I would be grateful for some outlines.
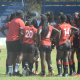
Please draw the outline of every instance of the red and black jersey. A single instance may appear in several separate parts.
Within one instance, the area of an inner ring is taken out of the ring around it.
[[[23,39],[23,43],[31,44],[35,44],[35,41],[34,36],[36,32],[37,34],[37,29],[32,25],[28,26],[27,26],[23,28],[24,35]]]
[[[50,25],[48,25],[49,27],[49,31],[46,37],[45,38],[43,34],[41,37],[41,40],[40,45],[52,46],[51,45],[51,40],[50,39],[52,31],[54,27]],[[40,26],[39,29],[42,29],[42,26]]]
[[[62,23],[59,27],[61,31],[61,37],[60,35],[59,45],[60,45],[64,43],[68,40],[68,37],[71,32],[71,28],[72,26],[71,25],[66,23]]]

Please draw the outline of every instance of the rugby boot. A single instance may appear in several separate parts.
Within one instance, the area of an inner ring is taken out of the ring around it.
[[[22,77],[23,75],[18,72],[20,71],[16,72],[13,72],[13,76],[18,76]]]

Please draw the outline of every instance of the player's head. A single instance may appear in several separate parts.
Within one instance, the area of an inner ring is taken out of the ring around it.
[[[66,22],[69,23],[73,26],[72,20],[72,16],[69,14],[65,15],[67,16],[67,18]]]
[[[24,17],[24,12],[21,10],[20,10],[16,12],[16,17],[21,18],[23,21]]]
[[[78,15],[77,22],[78,28],[80,25],[80,13]]]
[[[53,22],[54,20],[54,15],[52,11],[48,11],[44,14],[47,16],[48,20],[48,22]]]
[[[46,15],[42,14],[41,17],[41,21],[42,31],[42,35],[44,35],[46,37],[48,33],[49,29],[48,24],[48,19]]]
[[[61,23],[66,22],[67,19],[66,14],[65,16],[64,14],[60,16]]]
[[[12,13],[10,16],[10,20],[8,21],[10,21],[16,17],[16,13]]]
[[[73,16],[74,21],[77,17],[78,19],[78,16],[79,12],[75,12],[73,15]]]
[[[29,13],[28,11],[27,17],[28,25],[34,25],[32,26],[37,27],[37,20],[39,16],[38,12],[34,11],[30,11]],[[26,25],[27,25],[27,24],[26,23]]]

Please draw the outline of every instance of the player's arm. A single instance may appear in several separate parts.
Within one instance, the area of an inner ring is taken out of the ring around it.
[[[4,25],[1,29],[1,33],[6,37],[7,36],[5,32],[3,31],[7,29]]]
[[[38,40],[37,33],[36,31],[35,36],[34,34],[36,44],[38,45]]]
[[[23,42],[24,32],[22,28],[20,28],[20,42],[22,43]]]
[[[71,35],[75,34],[79,32],[79,29],[75,27],[73,27],[71,28],[72,32],[73,30],[75,31],[71,33],[70,36],[73,36]]]
[[[42,29],[40,27],[38,30],[38,39],[39,37],[38,41],[41,42],[41,35]]]
[[[53,32],[55,33],[53,37],[52,35],[51,41],[57,37],[58,35],[60,39],[61,31],[57,30],[59,29],[53,28]]]

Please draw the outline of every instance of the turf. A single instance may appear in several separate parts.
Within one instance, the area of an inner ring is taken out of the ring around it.
[[[0,55],[0,71],[1,77],[0,75],[0,80],[76,80],[74,79],[79,80],[80,80],[80,77],[54,77],[56,76],[50,77],[44,77],[46,78],[38,76],[34,76],[30,77],[32,76],[29,77],[25,76],[21,77],[17,77],[11,76],[11,77],[7,75],[5,75],[6,69],[5,65],[6,66],[6,64],[5,64],[7,55],[6,46],[0,46],[1,50]],[[54,49],[51,54],[52,61],[53,69],[55,73],[55,76],[57,74],[57,70],[56,61],[56,49]],[[40,59],[39,61],[39,65],[38,72],[42,71],[41,70]],[[21,64],[19,69],[20,73],[22,73],[22,68]],[[77,69],[77,61],[76,56],[75,54],[76,66],[76,71]],[[46,63],[46,74],[48,74],[48,70],[47,65]],[[34,66],[35,68],[35,65]]]

